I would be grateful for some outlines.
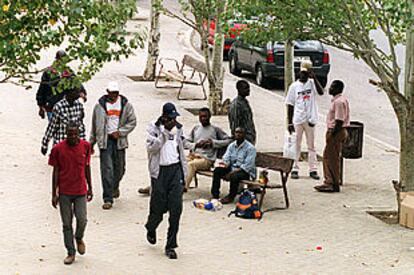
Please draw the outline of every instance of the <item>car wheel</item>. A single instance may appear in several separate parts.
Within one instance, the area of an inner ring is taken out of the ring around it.
[[[322,87],[325,88],[327,84],[327,77],[321,77],[319,78],[318,79],[318,80]]]
[[[268,81],[268,80],[263,74],[263,70],[261,66],[259,65],[256,70],[256,81],[257,85],[261,86],[262,87],[267,87]]]
[[[239,76],[241,75],[241,69],[239,69],[237,65],[237,61],[236,57],[232,54],[229,54],[229,67],[230,73],[234,75]]]

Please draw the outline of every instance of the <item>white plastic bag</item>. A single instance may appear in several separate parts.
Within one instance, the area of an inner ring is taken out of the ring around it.
[[[294,159],[296,159],[296,153],[297,155],[296,148],[296,133],[293,132],[291,135],[289,132],[286,132],[285,136],[285,140],[283,150],[283,156],[287,158]]]

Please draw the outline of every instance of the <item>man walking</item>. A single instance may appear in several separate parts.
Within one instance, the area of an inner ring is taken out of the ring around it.
[[[125,172],[125,152],[128,145],[128,135],[134,130],[137,122],[133,107],[129,102],[127,98],[119,94],[119,86],[117,82],[109,82],[107,89],[107,95],[102,96],[94,108],[92,120],[92,127],[90,137],[90,141],[92,149],[97,142],[100,152],[100,159],[101,177],[103,189],[103,199],[104,203],[102,207],[105,210],[112,209],[113,199],[120,197],[119,184]]]
[[[187,158],[188,166],[188,174],[186,178],[184,191],[188,190],[191,183],[197,171],[208,171],[213,165],[217,157],[217,153],[218,149],[227,147],[226,146],[233,141],[223,130],[218,127],[211,124],[211,111],[207,108],[201,108],[199,111],[199,119],[200,125],[195,126],[192,130],[189,137],[187,138],[186,149],[190,149],[190,153]]]
[[[49,165],[53,166],[52,193],[52,205],[55,209],[59,203],[59,207],[63,226],[64,243],[67,250],[67,256],[64,260],[65,265],[74,263],[76,251],[74,244],[74,237],[75,237],[78,253],[82,255],[86,252],[86,247],[83,238],[87,222],[87,209],[86,202],[91,201],[93,197],[91,180],[90,163],[91,148],[89,143],[79,138],[79,125],[75,122],[70,122],[67,128],[67,139],[53,147],[49,160]],[[76,219],[76,230],[74,236],[72,226],[73,214]]]
[[[147,147],[148,151],[156,155],[159,166],[159,172],[157,180],[154,184],[151,194],[149,216],[145,226],[147,230],[147,239],[150,244],[156,244],[156,230],[163,218],[164,213],[169,212],[169,225],[165,250],[166,256],[171,259],[176,259],[177,255],[175,249],[177,246],[177,235],[179,228],[179,223],[182,210],[182,197],[184,185],[184,180],[187,173],[187,165],[184,153],[184,147],[183,142],[184,138],[182,125],[176,121],[176,117],[180,115],[172,103],[166,103],[163,107],[162,115],[158,121],[160,129],[159,135],[152,135],[152,131],[147,139]]]
[[[245,129],[245,137],[251,144],[255,145],[256,141],[256,133],[252,110],[246,97],[250,95],[250,86],[248,82],[244,80],[240,80],[236,83],[236,87],[238,92],[238,96],[232,101],[230,105],[228,117],[232,136],[234,139],[236,128],[240,127]]]
[[[36,94],[36,99],[39,109],[39,115],[42,119],[45,118],[45,112],[49,121],[50,121],[52,117],[53,109],[54,105],[61,100],[62,100],[67,91],[63,86],[58,86],[62,79],[68,80],[74,77],[72,72],[69,67],[65,65],[65,61],[66,53],[64,50],[59,50],[56,54],[54,63],[43,72],[38,90]],[[82,98],[86,101],[86,92],[83,86],[80,85],[79,91]]]
[[[48,150],[49,141],[53,138],[53,143],[54,145],[62,141],[66,138],[67,130],[67,126],[70,121],[75,121],[79,123],[80,138],[85,139],[85,127],[83,123],[84,114],[84,110],[83,106],[79,101],[79,89],[70,89],[61,101],[56,104],[53,109],[53,113],[51,121],[50,120],[44,136],[42,140],[41,153],[45,156]]]
[[[219,199],[220,194],[221,178],[230,181],[230,190],[228,195],[220,200],[224,204],[232,203],[237,195],[239,185],[242,180],[256,179],[256,168],[255,164],[256,154],[256,149],[250,142],[245,139],[245,132],[243,128],[237,127],[235,133],[235,141],[229,145],[225,154],[223,157],[223,163],[220,164],[220,167],[216,167],[214,170],[211,192],[213,198]]]
[[[329,89],[329,94],[333,97],[327,117],[327,125],[328,129],[326,135],[326,144],[323,155],[324,184],[313,187],[320,192],[339,192],[340,188],[339,184],[340,180],[340,158],[343,144],[347,138],[348,134],[346,128],[350,126],[350,112],[348,100],[343,96],[344,84],[341,80],[334,80]]]
[[[301,67],[298,80],[290,85],[286,99],[286,103],[288,107],[288,129],[289,133],[296,132],[296,157],[293,169],[291,175],[292,179],[299,179],[299,160],[301,153],[301,146],[303,133],[305,133],[308,150],[308,154],[309,176],[318,181],[320,178],[317,171],[317,157],[315,147],[315,126],[318,120],[318,113],[316,101],[316,93],[322,96],[324,92],[323,88],[315,77],[314,72],[307,68]]]

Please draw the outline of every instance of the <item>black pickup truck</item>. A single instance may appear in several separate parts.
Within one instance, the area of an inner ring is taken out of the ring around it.
[[[284,79],[284,43],[270,42],[263,46],[256,46],[246,43],[241,40],[236,40],[232,45],[229,52],[229,68],[231,73],[235,75],[240,75],[243,70],[249,71],[255,75],[257,84],[266,88],[270,79]],[[327,83],[327,77],[330,70],[330,59],[328,51],[321,42],[313,40],[308,40],[304,41],[294,41],[294,64],[295,78],[298,74],[300,69],[300,63],[303,61],[311,61],[313,65],[313,71],[321,84],[324,88]]]

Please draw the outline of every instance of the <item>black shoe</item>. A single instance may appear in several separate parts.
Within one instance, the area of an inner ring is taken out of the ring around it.
[[[325,184],[321,184],[323,185],[314,186],[314,189],[318,191],[319,192],[331,193],[336,192],[340,192],[340,190],[339,186],[329,185]]]
[[[177,255],[174,249],[166,249],[165,254],[169,259],[177,259]]]
[[[310,172],[309,176],[313,179],[318,180],[320,180],[320,178],[316,171],[312,171],[314,172]]]
[[[147,231],[147,240],[150,244],[155,245],[156,243],[156,231]]]
[[[299,179],[299,176],[297,171],[293,171],[292,173],[291,171],[291,178],[294,179]]]
[[[120,193],[119,189],[117,189],[113,191],[113,198],[119,198],[120,197]]]
[[[221,203],[224,204],[229,204],[234,202],[235,197],[233,197],[229,195],[220,200]]]

